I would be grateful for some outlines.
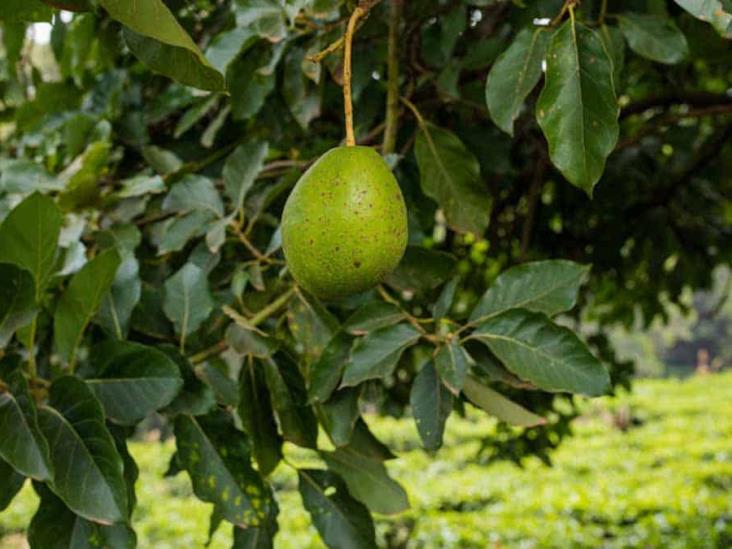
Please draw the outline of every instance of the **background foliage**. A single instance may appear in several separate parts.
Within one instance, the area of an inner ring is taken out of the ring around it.
[[[377,291],[325,305],[292,285],[279,251],[278,221],[284,199],[304,168],[342,138],[340,37],[353,6],[334,0],[258,0],[128,3],[117,0],[71,0],[60,7],[34,0],[4,2],[0,9],[3,46],[0,115],[0,268],[7,285],[0,295],[0,433],[1,480],[8,502],[29,476],[42,502],[28,530],[31,545],[132,547],[137,539],[131,526],[138,470],[125,443],[141,420],[159,410],[177,439],[169,473],[186,472],[197,497],[214,505],[212,532],[223,519],[235,525],[234,546],[268,547],[277,531],[278,503],[270,474],[289,465],[297,469],[303,504],[324,541],[331,546],[372,547],[375,541],[372,513],[394,514],[409,507],[407,494],[384,467],[395,454],[372,434],[361,413],[414,414],[424,449],[437,451],[447,419],[473,403],[503,421],[494,433],[486,433],[480,453],[487,459],[537,454],[547,462],[578,410],[570,393],[598,395],[629,380],[630,364],[616,360],[603,329],[612,324],[647,324],[681,299],[684,289],[710,286],[713,266],[730,261],[730,221],[730,7],[728,2],[560,2],[374,2],[354,44],[354,103],[359,143],[381,145],[401,184],[410,212],[410,247],[400,266]],[[26,38],[29,22],[52,21],[51,44],[43,50]],[[284,440],[313,451],[306,468],[283,461]],[[596,325],[585,344],[572,329]],[[335,43],[319,64],[310,58]]]

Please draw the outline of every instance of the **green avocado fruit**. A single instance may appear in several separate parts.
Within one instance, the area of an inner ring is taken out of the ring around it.
[[[390,169],[380,155],[372,148],[360,146],[349,146],[331,149],[315,162],[300,178],[287,200],[282,217],[282,245],[289,270],[300,286],[320,298],[330,300],[365,291],[376,285],[399,264],[405,250],[408,236],[406,207],[400,188]]]

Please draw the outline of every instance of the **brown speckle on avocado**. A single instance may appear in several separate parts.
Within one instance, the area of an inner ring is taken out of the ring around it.
[[[361,265],[361,261],[356,260],[356,261],[353,262],[354,267],[359,268]]]

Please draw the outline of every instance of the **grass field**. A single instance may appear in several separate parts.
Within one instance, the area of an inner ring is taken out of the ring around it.
[[[383,546],[417,548],[566,548],[577,547],[628,548],[732,548],[732,371],[715,376],[678,380],[638,381],[632,394],[588,403],[585,414],[575,422],[576,435],[554,454],[555,467],[550,468],[531,460],[523,470],[507,462],[484,466],[474,460],[481,435],[494,427],[493,422],[476,413],[463,420],[450,419],[445,448],[433,458],[420,451],[413,422],[380,419],[369,422],[377,435],[400,450],[400,458],[388,464],[392,474],[403,482],[410,495],[412,510],[396,518],[378,520],[379,539]],[[172,444],[134,443],[131,448],[141,468],[135,524],[141,549],[191,549],[205,546],[210,506],[194,499],[185,473],[173,479],[161,479],[173,449]],[[275,544],[280,549],[301,549],[323,547],[300,504],[293,473],[282,465],[274,475],[280,501],[280,531]],[[6,511],[0,514],[0,549],[25,547],[22,530],[34,511],[38,501],[28,485]],[[608,419],[619,407],[628,407],[641,424],[623,433]],[[222,526],[210,546],[216,549],[229,547],[231,530]],[[301,464],[313,461],[310,456],[290,447],[290,459]]]

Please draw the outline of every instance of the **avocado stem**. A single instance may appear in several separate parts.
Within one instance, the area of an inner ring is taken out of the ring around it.
[[[347,27],[344,43],[343,89],[346,133],[346,146],[356,146],[353,125],[353,110],[351,94],[352,62],[352,45],[353,35],[358,21],[367,11],[359,5],[355,8],[350,17]]]

